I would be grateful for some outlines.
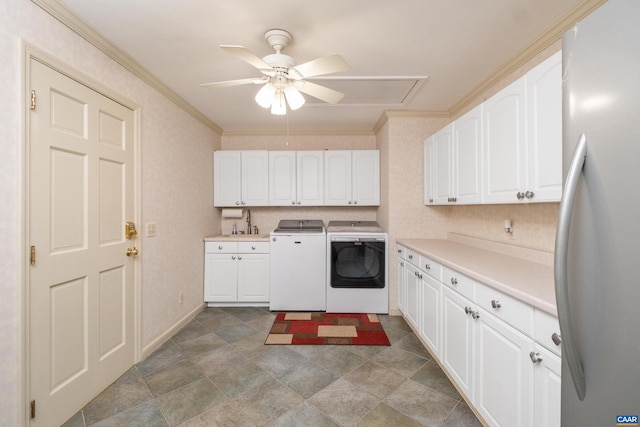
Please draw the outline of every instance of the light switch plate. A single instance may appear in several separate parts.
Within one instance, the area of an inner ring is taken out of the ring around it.
[[[152,237],[156,236],[157,232],[157,228],[156,223],[147,223],[146,226],[146,236],[148,237]]]

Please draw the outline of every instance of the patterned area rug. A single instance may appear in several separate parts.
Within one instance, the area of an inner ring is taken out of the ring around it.
[[[282,345],[296,344],[301,345],[318,344],[341,345],[382,345],[389,346],[390,342],[376,314],[355,314],[312,312],[308,313],[298,312],[278,314],[264,344],[271,345],[277,344]]]

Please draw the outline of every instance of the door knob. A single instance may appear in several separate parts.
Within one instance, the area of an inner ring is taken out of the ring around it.
[[[132,248],[127,248],[126,254],[127,256],[131,256],[134,255],[134,256],[138,254],[138,252],[137,247],[136,249],[135,246]]]

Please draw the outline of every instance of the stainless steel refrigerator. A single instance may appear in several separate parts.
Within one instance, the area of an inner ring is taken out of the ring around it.
[[[640,0],[609,0],[567,32],[563,38],[563,168],[565,179],[556,239],[555,268],[556,294],[563,345],[561,410],[563,427],[637,425],[640,414]]]

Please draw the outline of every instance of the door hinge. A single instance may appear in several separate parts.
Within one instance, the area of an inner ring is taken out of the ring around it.
[[[32,400],[30,404],[30,415],[31,419],[35,418],[36,414],[36,401],[34,400]]]
[[[36,264],[36,249],[35,245],[32,245],[30,248],[30,263],[32,266]]]
[[[31,101],[30,108],[31,110],[35,110],[36,108],[36,92],[35,90],[31,90]]]

